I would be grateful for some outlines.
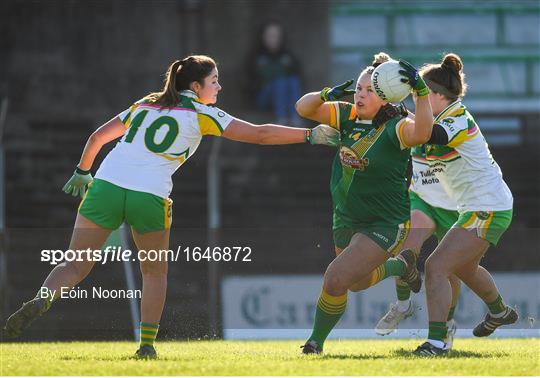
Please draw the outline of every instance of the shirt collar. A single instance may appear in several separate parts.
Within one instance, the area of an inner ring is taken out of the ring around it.
[[[438,120],[443,117],[440,117],[449,110],[455,107],[456,105],[461,106],[461,100],[458,99],[450,104],[434,118],[434,122],[440,121]]]
[[[188,90],[183,90],[178,93],[182,96],[193,98],[197,100],[198,100],[198,96],[197,95],[194,91]]]

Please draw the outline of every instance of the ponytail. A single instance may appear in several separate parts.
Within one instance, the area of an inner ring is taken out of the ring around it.
[[[159,105],[163,108],[168,108],[176,106],[180,101],[180,96],[179,92],[183,90],[189,90],[192,82],[197,81],[199,84],[204,85],[204,78],[209,75],[212,70],[216,67],[216,63],[212,58],[202,55],[196,55],[187,57],[181,61],[179,60],[174,61],[168,68],[165,74],[164,86],[161,92],[153,92],[144,97],[142,101],[147,101],[151,103]]]

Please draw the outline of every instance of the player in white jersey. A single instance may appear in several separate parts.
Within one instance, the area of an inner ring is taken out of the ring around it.
[[[484,320],[472,332],[477,337],[489,336],[498,326],[515,323],[518,318],[517,312],[505,304],[489,272],[478,264],[491,244],[496,245],[511,222],[513,201],[512,194],[504,181],[499,167],[493,158],[477,124],[461,100],[465,93],[466,87],[461,59],[456,54],[446,54],[440,64],[428,64],[419,71],[430,89],[429,99],[434,113],[439,115],[435,118],[431,139],[427,142],[426,153],[427,161],[451,199],[457,203],[459,218],[425,263],[426,281],[426,290],[429,318],[428,340],[416,349],[415,354],[423,356],[443,355],[447,353],[444,342],[447,332],[446,320],[451,304],[452,293],[449,277],[454,274],[485,302],[489,310]]]
[[[426,158],[425,145],[416,146],[411,149],[412,175],[409,191],[411,214],[411,229],[402,248],[411,250],[418,256],[424,243],[431,235],[435,235],[439,243],[447,232],[458,219],[457,204],[446,193],[435,174],[436,168],[431,168]],[[397,302],[390,305],[390,309],[381,319],[375,327],[375,332],[382,336],[387,335],[395,331],[401,321],[413,315],[415,309],[410,297],[411,291],[408,285],[400,279],[396,279]],[[460,292],[460,281],[452,274],[450,281],[452,288],[452,301],[447,319],[448,333],[446,340],[446,348],[450,350],[456,327],[454,319],[454,312]]]
[[[63,188],[66,193],[83,196],[78,212],[69,250],[100,250],[112,231],[125,221],[130,224],[135,242],[139,250],[168,250],[173,201],[168,198],[172,188],[171,176],[196,150],[203,136],[208,135],[222,136],[231,140],[261,144],[285,144],[302,143],[338,145],[340,133],[329,126],[319,125],[312,130],[268,124],[258,126],[236,118],[213,106],[221,89],[216,64],[211,57],[197,55],[172,63],[168,69],[163,90],[146,96],[96,130],[89,138],[73,176]],[[7,337],[18,337],[32,321],[49,309],[53,301],[60,296],[61,290],[74,287],[90,272],[95,262],[89,255],[83,255],[82,261],[63,262],[52,270],[35,298],[25,304],[7,320],[4,330]],[[156,354],[153,344],[156,337],[165,300],[167,281],[167,261],[163,255],[155,261],[148,261],[141,255],[140,263],[143,280],[141,307],[141,344],[135,356],[152,359]],[[121,137],[120,141],[104,160],[93,179],[90,170],[96,156],[104,144]]]

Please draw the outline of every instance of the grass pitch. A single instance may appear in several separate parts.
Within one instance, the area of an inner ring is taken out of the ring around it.
[[[300,354],[301,341],[208,341],[160,342],[156,345],[160,359],[141,361],[131,358],[138,345],[131,342],[70,342],[48,343],[0,343],[0,375],[218,375],[250,375],[254,376],[269,375],[423,375],[540,375],[540,339],[457,339],[451,356],[440,358],[425,358],[413,357],[410,353],[423,340],[364,340],[346,341],[328,340],[325,346],[325,354],[318,356],[305,356]]]

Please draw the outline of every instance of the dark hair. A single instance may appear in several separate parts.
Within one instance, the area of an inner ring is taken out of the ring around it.
[[[180,100],[179,91],[190,89],[190,84],[195,81],[204,86],[204,78],[207,77],[216,66],[215,61],[210,57],[203,55],[192,55],[180,61],[178,60],[174,62],[169,66],[165,75],[164,85],[161,92],[154,92],[147,95],[142,99],[164,107],[174,107]]]
[[[427,64],[420,69],[420,73],[428,86],[432,91],[443,95],[451,101],[455,101],[465,95],[467,89],[467,85],[465,81],[465,75],[463,71],[463,64],[461,59],[457,54],[451,53],[447,53],[443,58],[440,64]]]

